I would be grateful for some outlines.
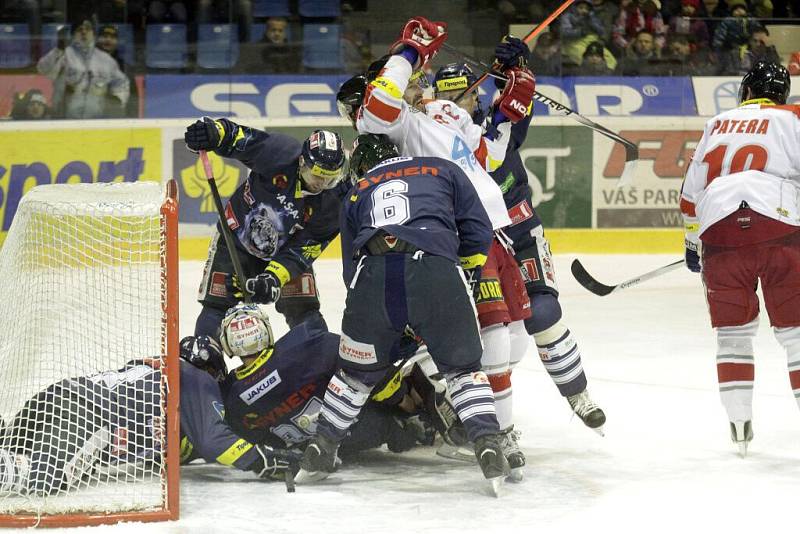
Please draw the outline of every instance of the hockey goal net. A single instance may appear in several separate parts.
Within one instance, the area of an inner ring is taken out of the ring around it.
[[[174,519],[178,516],[178,449],[179,445],[177,331],[177,188],[173,180],[165,186],[152,182],[36,186],[23,197],[0,253],[0,408],[3,429],[0,441],[0,526],[60,526]]]

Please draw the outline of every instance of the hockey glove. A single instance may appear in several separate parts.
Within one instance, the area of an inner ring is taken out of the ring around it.
[[[504,115],[513,123],[515,123],[524,118],[527,114],[532,101],[535,90],[535,79],[530,71],[515,67],[506,70],[504,73],[508,80],[497,102],[499,111]]]
[[[275,302],[280,297],[281,283],[277,276],[270,272],[260,273],[256,278],[251,278],[246,281],[245,288],[248,293],[252,295],[254,302],[261,304],[269,304]]]
[[[421,68],[437,54],[439,49],[447,38],[446,28],[447,24],[443,22],[433,22],[423,17],[414,17],[407,22],[402,30],[399,38],[389,49],[390,54],[400,53],[405,47],[412,47],[418,54],[417,61],[411,66],[415,69]]]
[[[688,269],[692,272],[697,273],[701,273],[701,267],[697,244],[687,239],[685,242],[685,262]]]
[[[500,65],[501,70],[516,67],[523,69],[527,68],[530,55],[530,51],[527,45],[521,39],[511,36],[505,36],[501,42],[495,48],[495,62]]]
[[[200,150],[220,150],[227,152],[232,146],[238,135],[240,129],[238,125],[226,119],[213,120],[208,117],[204,117],[187,127],[184,137],[187,148],[192,151],[196,152]]]
[[[250,469],[257,474],[259,478],[269,479],[274,477],[281,478],[288,470],[295,474],[299,471],[299,464],[302,454],[298,451],[290,449],[277,449],[264,445],[255,445],[255,449],[259,453],[260,457]]]
[[[224,378],[226,369],[222,350],[217,341],[210,337],[205,335],[195,337],[191,336],[184,337],[180,342],[180,357],[192,365],[202,370],[206,371],[219,381]]]

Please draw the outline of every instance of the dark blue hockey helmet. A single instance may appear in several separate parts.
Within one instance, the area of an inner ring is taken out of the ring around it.
[[[341,137],[338,133],[324,130],[315,130],[303,143],[300,161],[300,174],[305,189],[314,195],[325,189],[330,189],[336,186],[343,177],[346,158]]]
[[[477,81],[477,77],[470,67],[463,63],[450,63],[440,68],[436,73],[434,77],[434,93],[438,96],[441,92],[456,91],[462,92]]]
[[[788,70],[780,64],[761,60],[755,63],[742,79],[738,96],[739,103],[749,99],[762,98],[767,98],[778,104],[785,104],[790,92],[791,83]]]

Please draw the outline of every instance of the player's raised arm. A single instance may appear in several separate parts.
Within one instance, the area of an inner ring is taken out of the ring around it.
[[[422,17],[414,17],[406,23],[399,38],[390,48],[388,58],[383,58],[372,64],[367,73],[368,85],[357,123],[358,130],[363,133],[388,133],[402,121],[408,105],[413,106],[422,100],[422,88],[417,85],[425,80],[421,69],[438,51],[440,46],[447,39],[446,24],[439,22],[432,22]]]

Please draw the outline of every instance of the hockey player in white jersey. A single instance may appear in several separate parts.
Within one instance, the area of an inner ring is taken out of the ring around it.
[[[462,168],[474,185],[496,232],[511,224],[500,189],[488,173],[500,166],[505,156],[511,124],[524,118],[531,104],[535,86],[533,75],[528,70],[515,67],[503,71],[509,81],[494,105],[488,121],[482,127],[473,123],[471,115],[452,101],[444,100],[425,101],[416,80],[423,79],[420,70],[437,52],[447,35],[446,24],[416,17],[406,23],[397,42],[390,49],[390,56],[385,63],[367,74],[368,82],[363,104],[356,116],[358,132],[387,134],[405,156],[436,156],[452,160]],[[493,391],[502,392],[501,403],[506,407],[503,428],[504,451],[511,466],[513,479],[520,480],[526,459],[517,445],[510,418],[511,392],[508,370],[514,345],[508,324],[530,318],[530,304],[521,275],[499,231],[482,274],[476,295],[481,321],[481,337],[484,345],[483,370],[489,375]],[[461,266],[471,270],[476,266],[467,262]]]
[[[753,339],[759,323],[759,307],[756,289],[760,281],[766,309],[776,337],[787,353],[789,376],[794,395],[800,406],[800,200],[800,106],[785,104],[791,85],[788,71],[778,64],[760,61],[743,77],[739,93],[739,106],[709,120],[687,170],[679,204],[685,221],[687,268],[702,274],[712,326],[717,330],[717,369],[721,398],[730,422],[731,437],[743,457],[752,438],[752,404],[754,369]]]

